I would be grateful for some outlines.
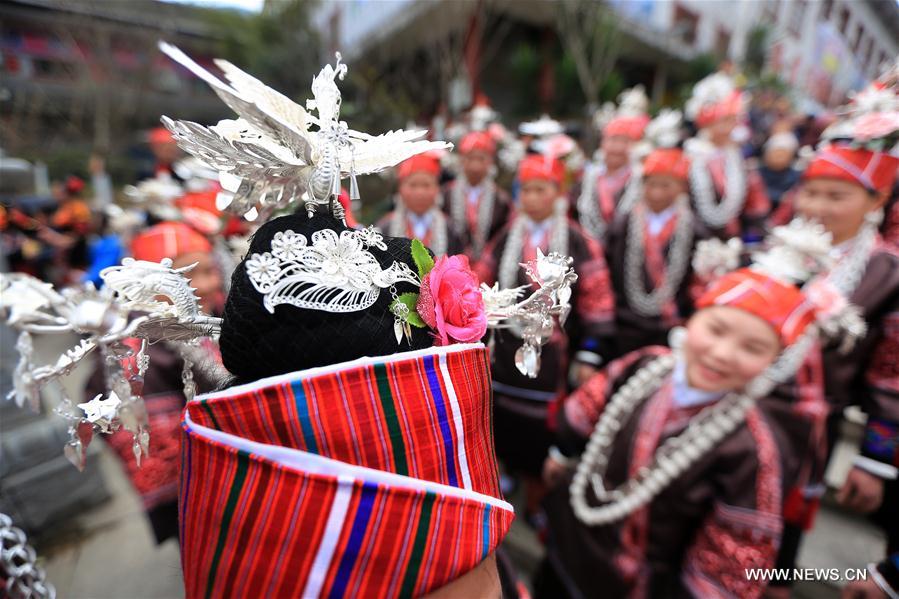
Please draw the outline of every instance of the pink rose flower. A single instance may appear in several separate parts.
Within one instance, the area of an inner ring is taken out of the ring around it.
[[[470,268],[468,259],[465,255],[442,256],[437,259],[432,270],[423,278],[416,310],[429,327],[436,332],[437,345],[446,345],[452,342],[475,342],[483,337],[487,328],[487,322],[483,298],[479,289],[479,280]]]

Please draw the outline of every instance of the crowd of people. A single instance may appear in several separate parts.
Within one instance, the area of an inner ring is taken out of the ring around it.
[[[474,517],[444,494],[427,508],[447,511],[425,540],[413,539],[417,573],[390,582],[378,577],[370,548],[392,542],[361,520],[359,503],[386,515],[419,508],[395,494],[352,496],[353,534],[337,542],[344,561],[306,580],[306,591],[416,595],[442,588],[446,596],[625,597],[789,597],[789,580],[770,587],[745,575],[752,568],[792,568],[826,487],[824,477],[847,405],[859,405],[867,416],[863,443],[836,501],[846,509],[872,516],[887,532],[888,556],[870,567],[871,578],[848,585],[845,597],[895,596],[899,589],[899,167],[899,73],[895,68],[856,96],[825,130],[794,117],[782,103],[740,90],[729,75],[720,71],[697,83],[683,110],[663,109],[653,118],[642,88],[630,89],[596,115],[599,148],[589,157],[562,124],[545,116],[511,131],[483,104],[447,130],[456,148],[415,154],[396,166],[394,207],[374,224],[385,238],[418,239],[437,259],[462,255],[480,283],[509,290],[537,285],[520,267],[550,253],[568,256],[578,278],[572,289],[570,314],[542,349],[537,377],[528,376],[515,327],[488,332],[491,399],[486,414],[461,415],[489,444],[461,428],[444,438],[466,443],[471,473],[465,490],[487,502],[486,516]],[[175,269],[195,264],[189,275],[205,312],[225,317],[221,345],[200,343],[195,352],[228,368],[232,385],[185,410],[183,358],[164,344],[157,344],[142,388],[152,431],[149,454],[139,466],[125,432],[111,438],[146,506],[158,542],[181,534],[188,594],[226,595],[249,578],[287,585],[289,567],[274,574],[238,555],[281,533],[263,516],[253,519],[268,489],[296,484],[261,461],[239,466],[258,491],[241,501],[223,491],[198,491],[186,477],[223,477],[224,460],[257,452],[276,435],[287,446],[374,469],[458,487],[449,455],[445,472],[430,473],[422,464],[436,455],[403,418],[413,419],[417,376],[453,397],[485,393],[475,375],[481,357],[445,350],[439,374],[388,361],[361,383],[353,370],[312,373],[291,386],[290,410],[274,413],[285,392],[266,377],[326,364],[335,344],[359,344],[358,357],[384,355],[366,352],[368,338],[392,337],[394,316],[360,319],[352,339],[336,338],[295,305],[265,310],[256,298],[269,292],[259,278],[249,287],[250,263],[293,234],[358,230],[356,193],[340,192],[346,227],[307,220],[306,209],[262,224],[248,243],[254,224],[220,211],[222,189],[215,169],[177,152],[178,138],[162,127],[150,133],[157,169],[127,189],[126,207],[89,208],[83,181],[72,176],[59,188],[56,204],[32,211],[10,206],[2,213],[3,243],[12,269],[64,286],[92,280],[124,256],[154,263],[170,257]],[[540,534],[547,555],[529,589],[521,583],[500,542],[508,526],[502,497],[522,496],[520,517]],[[319,393],[355,402],[363,387],[410,398],[402,409],[383,405],[363,419],[307,421],[305,399]],[[784,274],[793,263],[779,255],[763,257],[774,233],[801,236],[805,253],[825,247],[817,268]],[[404,443],[407,454],[373,466],[361,444],[372,417]],[[483,554],[441,555],[462,534],[449,523],[483,528]],[[779,383],[756,391],[754,382],[799,346],[808,352]],[[846,317],[810,343],[807,333],[826,311],[843,314],[849,306],[863,325],[850,336]],[[275,328],[315,346],[318,357],[305,356],[259,338]],[[229,399],[255,397],[260,420],[242,424]],[[231,506],[223,520],[206,521],[203,510],[217,502]],[[462,295],[447,305],[445,318],[468,318]],[[229,432],[249,439],[233,457],[224,450]],[[796,216],[818,225],[815,239],[790,223]],[[434,340],[413,330],[410,347],[424,352]],[[296,576],[323,554],[310,536],[309,564],[296,562]],[[314,516],[314,506],[303,504],[293,513],[298,523]],[[200,394],[223,386],[196,373]],[[256,537],[239,524],[246,518],[266,533]],[[344,441],[355,448],[345,460],[333,452]],[[293,368],[270,371],[289,352]],[[238,538],[212,537],[233,526]],[[91,389],[103,391],[99,370]],[[490,473],[497,459],[503,476]]]

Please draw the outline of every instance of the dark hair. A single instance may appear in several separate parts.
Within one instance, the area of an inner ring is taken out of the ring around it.
[[[409,350],[430,347],[433,341],[427,329],[412,328],[411,344],[405,340],[398,346],[394,332],[394,317],[388,308],[394,297],[388,290],[382,290],[375,303],[366,310],[339,314],[279,304],[271,314],[263,305],[263,296],[253,287],[246,272],[246,259],[254,254],[267,252],[276,233],[289,230],[308,237],[317,230],[331,229],[339,233],[349,229],[330,215],[318,214],[309,219],[306,214],[293,214],[275,219],[263,225],[254,235],[247,255],[232,275],[231,286],[225,307],[220,340],[220,346],[224,365],[235,377],[231,384],[241,384],[288,372],[347,361],[365,356],[381,356]],[[386,251],[369,248],[383,269],[395,261],[404,262],[414,270],[410,239],[385,237]],[[417,287],[409,283],[401,282],[394,285],[398,294],[418,291]]]

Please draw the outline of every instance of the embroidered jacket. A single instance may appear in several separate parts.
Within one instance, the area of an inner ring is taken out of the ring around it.
[[[476,202],[470,202],[467,196],[456,197],[455,189],[463,184],[467,190],[469,187],[462,174],[456,179],[447,183],[444,190],[444,208],[452,229],[463,244],[465,254],[474,260],[478,257],[488,242],[508,221],[512,205],[511,196],[492,179],[488,178],[481,183],[481,191]],[[492,206],[483,206],[484,194],[483,190],[488,185],[492,191]],[[453,202],[463,200],[463,205],[455,206]],[[488,207],[490,212],[482,214]]]
[[[634,310],[625,289],[628,232],[633,216],[633,211],[615,219],[607,235],[605,250],[616,300],[616,355],[622,355],[649,345],[667,345],[667,336],[672,327],[682,324],[694,312],[694,301],[703,288],[703,284],[692,273],[692,255],[698,241],[709,238],[711,234],[694,214],[692,237],[688,250],[686,271],[672,298],[662,306],[659,316],[646,316]],[[647,218],[644,226],[642,263],[640,281],[646,294],[662,285],[666,275],[666,262],[670,256],[672,238],[677,226],[678,216],[675,212],[656,235],[652,233]],[[643,209],[639,204],[634,209]]]
[[[752,236],[761,237],[764,230],[765,220],[771,211],[771,204],[766,192],[764,184],[757,171],[746,168],[744,163],[746,182],[746,193],[742,210],[731,221],[721,228],[709,228],[715,236],[725,240],[734,237],[741,237],[748,234]],[[717,152],[708,159],[707,165],[713,184],[715,204],[721,203],[726,187],[725,162],[725,153]]]
[[[463,240],[445,219],[438,220],[432,217],[424,234],[417,234],[411,219],[406,211],[406,223],[398,225],[400,236],[412,239],[418,239],[427,247],[439,255],[452,255],[461,253],[464,248]],[[385,235],[392,235],[395,219],[404,218],[403,211],[391,211],[376,223],[375,227]],[[439,252],[440,248],[435,248],[435,241],[439,238],[445,239],[446,247],[443,252]]]

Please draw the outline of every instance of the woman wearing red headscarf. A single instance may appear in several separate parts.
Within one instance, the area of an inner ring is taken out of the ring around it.
[[[795,363],[790,360],[793,351],[808,352],[807,329],[816,319],[820,307],[793,284],[805,276],[803,267],[774,269],[784,262],[778,258],[723,275],[697,301],[698,310],[689,320],[673,350],[661,347],[644,348],[616,360],[563,401],[556,412],[559,446],[551,451],[544,467],[545,480],[554,487],[544,503],[549,521],[548,558],[536,583],[536,597],[637,597],[760,598],[767,582],[747,576],[747,570],[774,566],[783,524],[783,495],[798,475],[800,460],[814,428],[797,406],[769,397],[765,374],[773,364],[788,376]],[[809,243],[810,233],[798,231],[794,238],[801,257],[804,246],[818,252],[817,262],[826,257],[827,241],[819,229],[815,237],[824,243]]]
[[[646,346],[666,344],[669,330],[692,314],[696,283],[691,263],[697,242],[710,236],[710,232],[693,213],[687,194],[689,161],[677,144],[679,140],[680,116],[678,112],[664,111],[647,128],[654,140],[670,132],[668,142],[675,147],[659,146],[645,158],[642,168],[642,178],[629,193],[636,194],[635,203],[614,220],[607,235],[605,249],[616,297],[617,352],[621,355]]]
[[[476,269],[485,284],[499,283],[501,289],[531,284],[518,265],[535,259],[538,253],[554,252],[572,257],[578,280],[573,289],[573,309],[564,330],[556,330],[542,354],[540,371],[536,378],[528,378],[516,367],[518,342],[513,331],[497,332],[494,347],[494,393],[497,454],[511,474],[523,477],[528,486],[528,511],[535,514],[541,496],[540,467],[554,436],[546,424],[550,402],[558,395],[568,393],[568,370],[576,360],[581,369],[593,370],[611,350],[614,306],[608,271],[598,244],[586,236],[578,225],[567,216],[569,208],[563,189],[564,167],[560,160],[535,153],[522,160],[518,169],[520,211],[487,246]]]
[[[432,153],[417,155],[401,163],[397,168],[398,190],[395,208],[378,222],[376,227],[386,235],[418,239],[437,256],[456,254],[462,252],[463,244],[455,229],[450,226],[446,216],[440,208],[442,201],[440,192],[439,179],[441,170],[438,156]]]
[[[690,181],[690,195],[697,215],[705,225],[721,238],[742,237],[757,239],[762,236],[765,220],[771,209],[764,184],[757,172],[749,170],[743,158],[740,147],[734,138],[734,132],[745,114],[745,94],[736,87],[730,77],[723,73],[716,73],[697,83],[685,108],[686,115],[700,130],[696,138],[689,140],[685,146],[691,158]]]
[[[494,166],[496,151],[496,143],[490,133],[483,131],[473,131],[464,136],[459,144],[458,150],[460,155],[461,170],[456,179],[446,186],[445,195],[446,203],[444,208],[455,231],[465,241],[465,254],[472,258],[479,256],[486,244],[499,229],[507,222],[511,205],[511,196],[496,184],[494,174]]]
[[[634,148],[642,138],[650,119],[646,113],[649,103],[641,85],[622,93],[619,98],[620,104],[610,119],[602,124],[600,146],[593,161],[586,166],[579,189],[571,195],[577,197],[575,207],[578,221],[586,232],[596,240],[602,241],[617,212],[618,207],[633,171]],[[604,121],[600,113],[597,120]]]

